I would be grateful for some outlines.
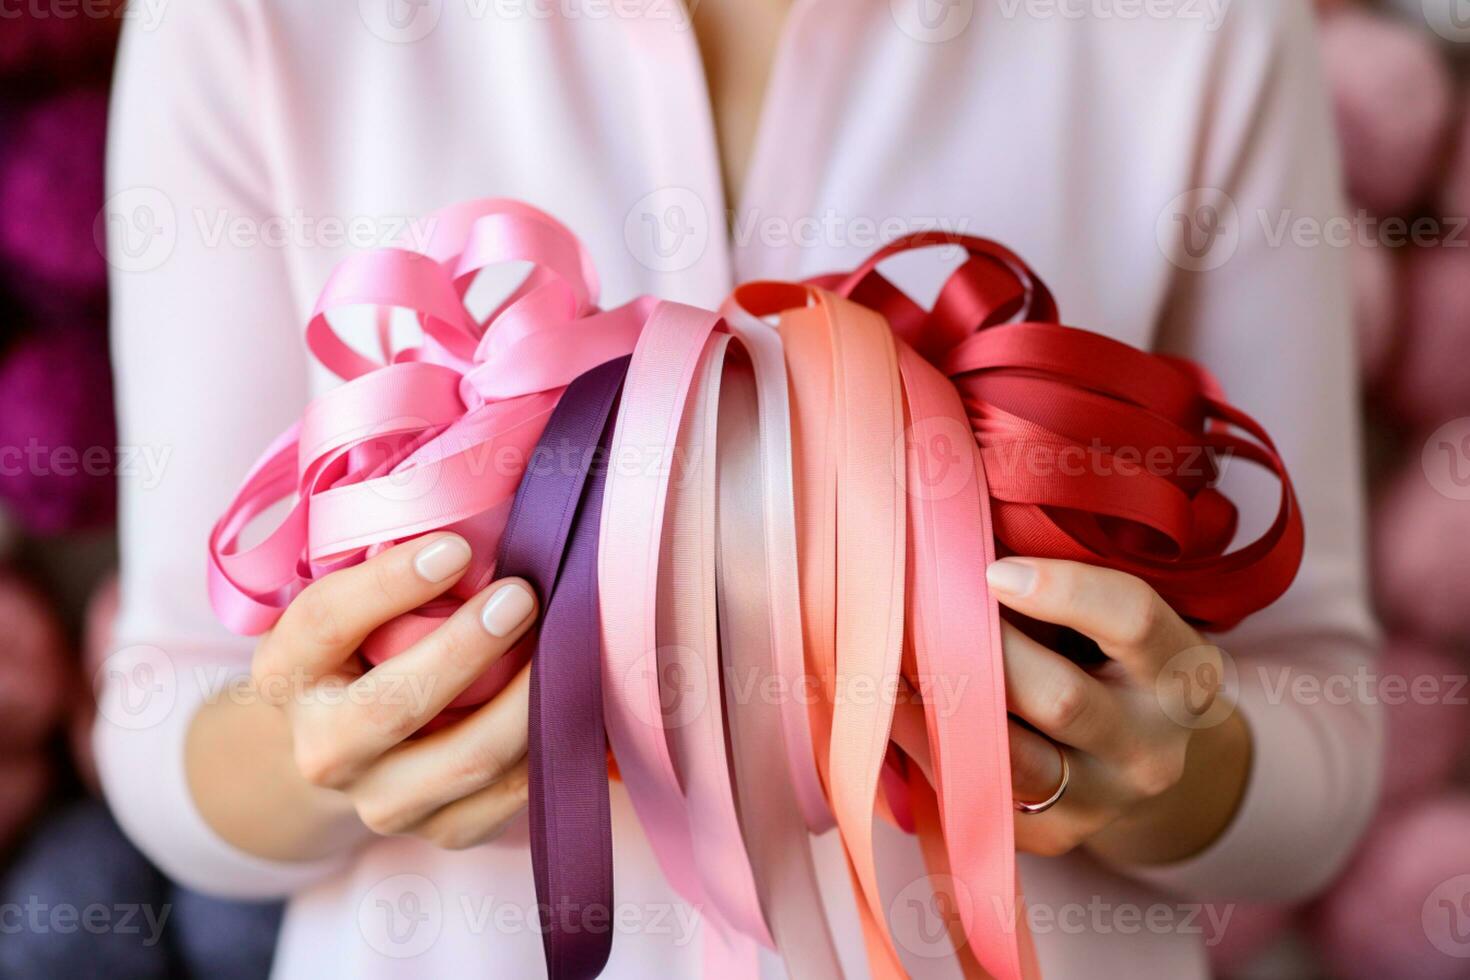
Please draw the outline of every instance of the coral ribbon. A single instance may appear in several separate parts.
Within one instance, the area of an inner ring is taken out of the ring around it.
[[[823,280],[836,291],[881,313],[900,337],[956,384],[980,449],[993,508],[996,539],[1006,553],[1076,560],[1124,571],[1145,579],[1182,616],[1207,631],[1226,631],[1285,592],[1300,565],[1304,541],[1301,513],[1284,464],[1264,428],[1226,400],[1218,382],[1198,363],[1143,351],[1095,333],[1061,325],[1055,301],[1044,283],[1013,252],[989,240],[943,233],[922,233],[895,240],[850,274]],[[1254,541],[1229,551],[1237,529],[1237,510],[1216,487],[1220,459],[1242,459],[1268,470],[1281,485],[1274,522]],[[903,251],[957,245],[966,256],[926,311],[876,271],[881,262]]]
[[[252,469],[210,538],[209,594],[222,621],[240,633],[263,632],[310,581],[410,536],[445,527],[467,535],[476,558],[452,593],[375,631],[361,652],[376,663],[427,633],[497,573],[524,575],[541,594],[541,627],[452,703],[461,712],[491,697],[531,656],[532,853],[549,973],[557,979],[596,976],[609,955],[611,931],[579,928],[588,913],[613,912],[606,743],[667,879],[705,917],[705,971],[711,978],[755,976],[758,945],[775,946],[796,976],[841,977],[809,847],[809,833],[839,828],[875,977],[905,976],[875,866],[874,817],[916,831],[964,975],[1021,980],[1039,975],[1016,876],[999,607],[986,590],[985,569],[1001,553],[1073,559],[1138,574],[1201,629],[1224,630],[1285,591],[1302,557],[1302,521],[1283,463],[1262,427],[1228,403],[1202,368],[1062,325],[1048,289],[1013,253],[989,241],[941,233],[907,236],[852,271],[809,284],[747,283],[716,313],[646,298],[602,312],[593,267],[575,237],[543,212],[497,199],[441,211],[425,254],[389,249],[348,259],[329,280],[305,333],[312,354],[346,383],[318,398]],[[1278,517],[1259,539],[1232,551],[1236,509],[1215,487],[1221,457],[1239,457],[1274,472],[1282,486]],[[926,310],[892,285],[877,267],[899,251],[957,245],[964,257]],[[511,263],[531,270],[486,317],[470,313],[466,296],[483,270]],[[339,336],[332,317],[348,305],[377,310],[378,359]],[[295,495],[287,517],[256,546],[241,548],[240,535],[257,516]],[[420,339],[400,344],[393,309],[411,313]]]

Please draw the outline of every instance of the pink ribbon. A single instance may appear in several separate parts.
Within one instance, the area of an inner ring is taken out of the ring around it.
[[[405,538],[440,528],[463,533],[475,548],[471,568],[444,599],[386,624],[365,641],[363,655],[378,663],[434,629],[456,604],[489,584],[498,542],[527,461],[565,385],[589,368],[630,353],[655,302],[646,297],[605,313],[597,308],[598,282],[590,258],[567,228],[537,209],[511,200],[480,200],[448,208],[429,218],[430,238],[424,254],[388,248],[349,257],[333,272],[306,327],[306,342],[318,361],[346,382],[310,402],[300,422],[281,435],[254,466],[210,537],[209,591],[216,613],[231,630],[252,636],[269,628],[306,584]],[[477,317],[466,307],[466,295],[480,272],[509,262],[530,266],[520,284],[485,317]],[[353,307],[369,307],[377,313],[377,357],[369,356],[349,344],[334,327],[333,316]],[[487,700],[524,664],[524,653],[504,658],[452,703],[459,709]],[[256,517],[294,495],[296,499],[285,519],[259,544],[241,549],[239,536]],[[393,310],[409,313],[422,336],[410,344],[395,341]]]

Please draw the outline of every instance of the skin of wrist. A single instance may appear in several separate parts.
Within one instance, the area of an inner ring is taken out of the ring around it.
[[[190,791],[201,816],[226,843],[266,860],[304,861],[324,858],[359,845],[371,836],[358,819],[346,795],[310,785],[301,776],[294,763],[289,725],[279,708],[257,701],[237,702],[229,699],[204,704],[193,718],[186,743],[185,764]]]
[[[1182,777],[1174,787],[1142,805],[1095,836],[1086,847],[1103,861],[1117,865],[1154,866],[1180,862],[1199,854],[1220,838],[1237,813],[1248,783],[1253,753],[1251,730],[1239,710],[1232,711],[1223,723],[1199,730],[1191,736]]]

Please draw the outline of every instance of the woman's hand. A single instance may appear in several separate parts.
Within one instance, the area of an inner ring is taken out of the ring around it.
[[[190,737],[190,779],[202,812],[225,837],[263,857],[302,858],[336,850],[371,833],[414,835],[451,850],[468,847],[495,837],[526,805],[529,672],[523,668],[500,694],[464,718],[417,739],[408,739],[522,638],[537,614],[534,594],[521,580],[497,581],[453,613],[434,632],[382,664],[364,672],[355,654],[365,637],[377,627],[447,591],[463,573],[471,556],[469,545],[457,535],[442,532],[400,544],[356,566],[327,575],[304,590],[257,646],[250,675],[257,702],[232,711],[201,711]],[[208,769],[222,765],[235,784],[222,787]],[[250,801],[263,796],[271,800],[268,815]],[[257,752],[264,757],[255,763],[237,761]]]
[[[1239,804],[1249,769],[1251,746],[1245,723],[1221,693],[1222,654],[1176,614],[1152,588],[1134,576],[1073,562],[1014,558],[993,563],[987,579],[999,602],[1032,619],[1069,627],[1095,640],[1109,659],[1102,667],[1087,671],[1005,623],[1004,646],[1014,791],[1019,802],[1045,801],[1063,781],[1060,751],[1066,754],[1071,779],[1060,801],[1043,813],[1015,815],[1017,846],[1027,852],[1056,856],[1082,846],[1116,863],[1155,864],[1180,860],[1203,850],[1224,831]]]

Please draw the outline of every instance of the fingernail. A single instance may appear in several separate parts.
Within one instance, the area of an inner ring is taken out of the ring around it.
[[[437,539],[420,550],[414,559],[414,568],[418,575],[427,582],[436,583],[444,580],[464,568],[471,560],[471,549],[466,541],[456,535],[449,535]]]
[[[986,571],[987,582],[994,590],[1016,596],[1023,596],[1030,592],[1036,581],[1036,569],[1028,563],[1012,559],[1002,559],[991,564]]]
[[[527,589],[519,584],[513,584],[500,588],[487,602],[481,614],[482,625],[493,637],[504,638],[514,632],[531,614],[535,605],[533,597]]]

